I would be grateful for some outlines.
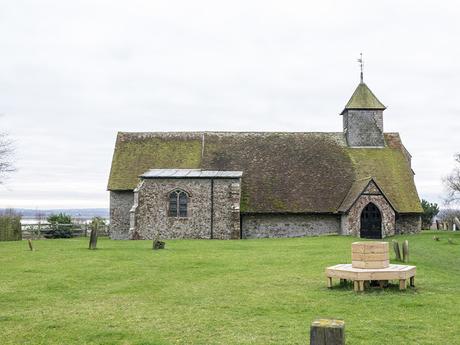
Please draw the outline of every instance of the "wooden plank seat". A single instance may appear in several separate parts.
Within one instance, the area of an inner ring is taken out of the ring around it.
[[[400,290],[406,289],[406,283],[409,279],[411,287],[415,286],[415,282],[416,266],[391,264],[385,268],[372,269],[366,268],[356,268],[352,267],[352,264],[337,264],[339,265],[331,266],[326,268],[327,285],[330,289],[332,286],[332,279],[337,278],[341,280],[349,280],[353,281],[354,289],[356,291],[364,291],[365,282],[378,281],[382,287],[386,281],[395,280],[399,280],[399,286]]]

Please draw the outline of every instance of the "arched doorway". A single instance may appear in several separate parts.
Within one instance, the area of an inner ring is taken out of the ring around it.
[[[363,210],[361,214],[361,219],[360,238],[382,239],[382,219],[380,211],[375,204],[369,203]]]

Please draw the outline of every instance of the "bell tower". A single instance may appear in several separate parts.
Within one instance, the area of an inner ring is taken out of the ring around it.
[[[360,82],[341,114],[343,117],[343,130],[348,146],[355,147],[383,147],[385,144],[383,130],[383,112],[386,108],[377,98],[363,81],[363,66],[362,57],[357,61],[361,63],[361,75]]]

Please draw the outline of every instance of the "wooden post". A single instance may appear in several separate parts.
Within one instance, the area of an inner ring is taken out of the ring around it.
[[[409,262],[409,247],[408,240],[404,240],[402,248],[403,248],[403,260],[405,263]]]
[[[332,277],[327,277],[327,286],[328,288],[332,288]]]
[[[327,319],[318,319],[312,322],[310,330],[310,345],[345,345],[345,324],[343,320]]]
[[[28,243],[30,251],[34,251],[33,244],[32,245],[32,240],[30,239],[28,239]]]

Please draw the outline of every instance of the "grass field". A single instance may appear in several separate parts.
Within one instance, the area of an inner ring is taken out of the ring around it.
[[[332,317],[345,319],[347,344],[460,344],[460,234],[440,233],[441,242],[432,241],[433,232],[408,237],[411,249],[411,264],[417,265],[416,288],[401,292],[396,287],[357,294],[349,287],[326,288],[325,266],[350,262],[350,245],[356,238],[335,236],[307,238],[225,241],[187,240],[167,241],[167,250],[151,251],[151,241],[114,241],[99,238],[98,251],[88,251],[86,239],[35,241],[36,252],[27,251],[27,242],[0,242],[0,344],[274,344],[308,344],[309,323],[316,317]],[[459,245],[447,244],[447,237],[453,238]]]

